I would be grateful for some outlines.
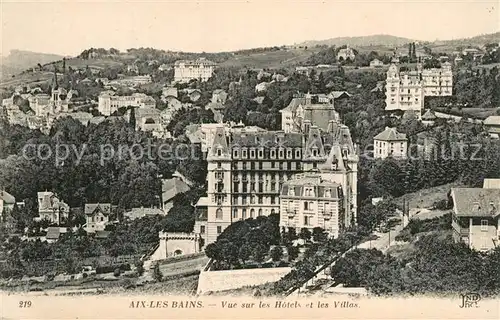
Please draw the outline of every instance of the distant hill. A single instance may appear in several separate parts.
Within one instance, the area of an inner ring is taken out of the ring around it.
[[[323,40],[313,41],[306,41],[297,45],[302,46],[312,46],[321,45],[334,46],[349,45],[355,47],[378,46],[391,46],[391,47],[404,45],[410,42],[417,41],[411,39],[389,35],[369,35],[371,36],[348,37],[340,37]]]
[[[6,77],[12,75],[17,74],[27,69],[35,66],[39,63],[42,65],[55,61],[60,60],[64,57],[56,54],[49,54],[18,50],[11,50],[10,54],[4,58],[2,55],[0,62],[1,76]]]
[[[432,45],[439,46],[448,46],[452,47],[467,46],[480,46],[484,45],[488,43],[500,43],[500,32],[496,32],[496,33],[481,35],[470,38],[457,39],[451,40],[439,40],[432,42]]]

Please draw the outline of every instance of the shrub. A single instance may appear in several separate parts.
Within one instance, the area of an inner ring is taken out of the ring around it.
[[[120,268],[116,268],[113,272],[113,274],[115,277],[119,277],[121,273],[121,272]]]

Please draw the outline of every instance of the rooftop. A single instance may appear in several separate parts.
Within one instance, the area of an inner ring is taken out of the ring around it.
[[[373,138],[374,140],[387,141],[407,141],[406,134],[399,133],[395,128],[386,127],[386,129],[382,132],[378,134]]]
[[[452,188],[451,193],[454,203],[454,209],[457,216],[470,217],[497,217],[500,213],[500,189],[467,188]]]

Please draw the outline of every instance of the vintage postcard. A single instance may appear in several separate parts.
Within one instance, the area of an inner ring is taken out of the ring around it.
[[[1,20],[0,85],[0,319],[500,319],[500,10],[498,0],[426,1],[422,0],[306,1],[249,0],[215,1],[92,1],[0,1]]]

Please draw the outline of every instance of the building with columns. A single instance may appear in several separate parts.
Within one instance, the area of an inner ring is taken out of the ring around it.
[[[234,222],[253,217],[280,213],[280,192],[284,184],[296,174],[307,172],[314,172],[342,187],[344,199],[342,203],[345,212],[342,217],[345,227],[356,221],[357,203],[357,171],[358,157],[348,127],[334,120],[330,120],[324,130],[308,122],[302,133],[278,131],[270,132],[247,132],[243,129],[229,132],[221,125],[216,130],[207,154],[208,170],[207,180],[208,184],[207,197],[202,197],[197,204],[198,217],[194,232],[202,236],[205,245],[213,243],[226,227]]]

